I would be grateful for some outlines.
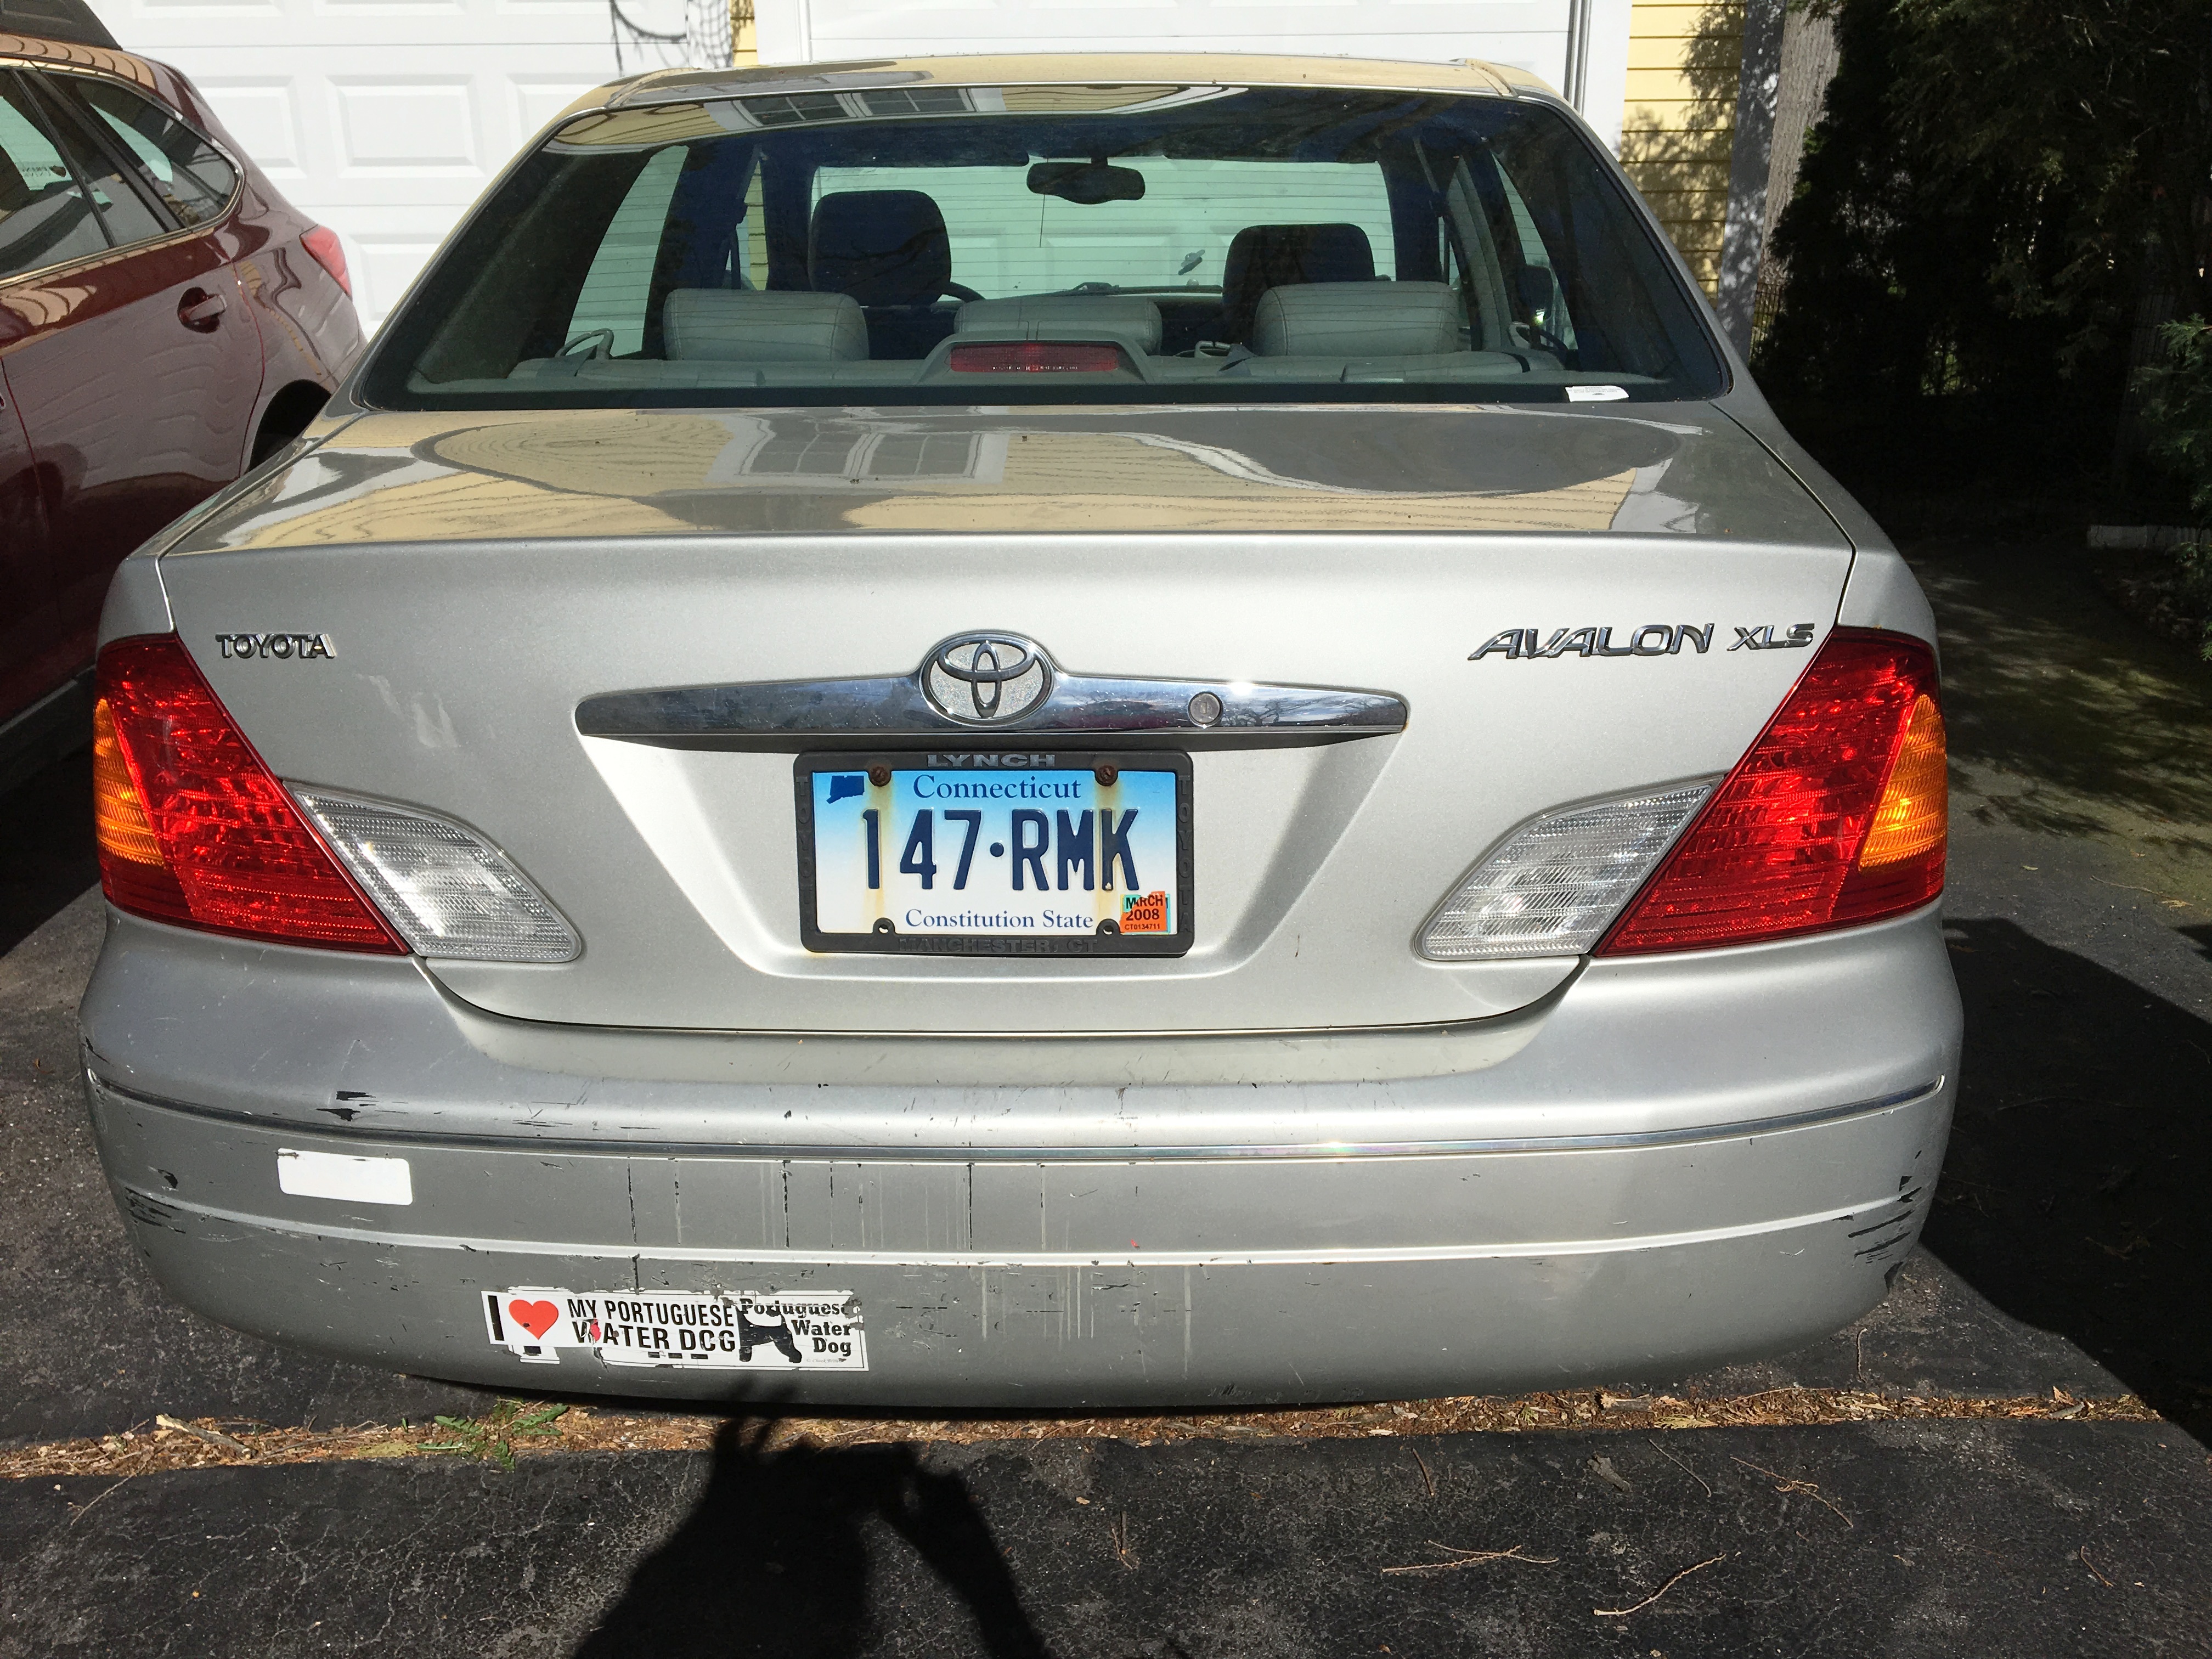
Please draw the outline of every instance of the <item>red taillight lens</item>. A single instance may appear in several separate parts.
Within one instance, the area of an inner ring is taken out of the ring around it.
[[[1741,944],[1871,921],[1924,905],[1942,892],[1947,844],[1947,758],[1933,651],[1917,638],[1874,630],[1837,629],[1771,721],[1596,951],[1614,956]]]
[[[354,886],[230,718],[174,635],[117,640],[100,653],[94,721],[94,812],[104,890],[118,908],[175,925],[276,942],[398,955],[406,948]]]
[[[326,227],[317,227],[306,233],[301,240],[305,249],[329,274],[349,297],[351,290],[348,267],[340,239],[335,231]]]
[[[1122,355],[1115,345],[1029,341],[955,344],[950,351],[949,368],[956,372],[1112,372],[1121,367]]]

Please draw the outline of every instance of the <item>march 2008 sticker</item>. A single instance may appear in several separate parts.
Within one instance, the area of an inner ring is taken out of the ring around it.
[[[577,1292],[558,1287],[525,1287],[484,1292],[482,1304],[489,1340],[528,1363],[558,1364],[561,1348],[587,1350],[607,1364],[685,1369],[866,1370],[867,1362],[858,1297],[841,1291],[805,1293]]]

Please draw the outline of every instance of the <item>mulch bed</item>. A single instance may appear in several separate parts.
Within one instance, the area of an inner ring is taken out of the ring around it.
[[[1120,1439],[1142,1446],[1201,1440],[1308,1439],[1582,1429],[1679,1430],[1938,1419],[2093,1422],[2160,1420],[2135,1396],[2082,1400],[2055,1389],[2050,1396],[1967,1397],[1790,1388],[1731,1397],[1629,1396],[1601,1389],[1215,1414],[970,1416],[936,1419],[851,1416],[757,1419],[756,1449],[765,1452],[802,1444],[827,1448],[898,1443],[970,1443],[1054,1438]],[[644,1450],[708,1450],[730,1419],[713,1416],[622,1414],[590,1407],[505,1400],[478,1418],[324,1429],[276,1426],[234,1419],[166,1418],[126,1433],[0,1450],[0,1479],[137,1475],[218,1466],[296,1464],[343,1460],[457,1456],[511,1463],[520,1455]]]

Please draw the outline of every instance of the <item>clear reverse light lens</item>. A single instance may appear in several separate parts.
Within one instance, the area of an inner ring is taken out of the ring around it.
[[[1716,776],[1563,809],[1528,822],[1492,850],[1439,905],[1419,935],[1418,949],[1431,960],[1452,961],[1586,953],[1637,890],[1720,780]]]
[[[580,939],[563,917],[496,848],[459,824],[429,814],[295,787],[292,791],[358,882],[369,892],[414,951],[424,957],[520,962],[563,962],[580,955]]]

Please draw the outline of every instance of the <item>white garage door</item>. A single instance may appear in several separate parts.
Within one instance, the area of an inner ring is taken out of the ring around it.
[[[619,72],[608,0],[98,0],[96,9],[125,48],[177,65],[203,89],[225,124],[297,208],[340,232],[365,324],[380,322],[461,212],[528,137],[577,94],[618,74],[684,60],[680,46],[641,58],[633,36]],[[624,0],[623,11],[651,30],[682,33],[684,0]]]

